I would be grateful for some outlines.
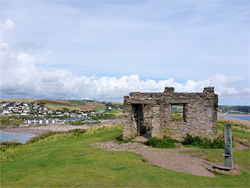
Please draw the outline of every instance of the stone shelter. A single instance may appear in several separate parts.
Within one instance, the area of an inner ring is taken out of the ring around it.
[[[214,87],[206,87],[202,93],[189,93],[175,92],[173,87],[166,87],[164,92],[160,93],[145,93],[135,92],[129,93],[129,96],[124,96],[124,111],[123,134],[123,139],[129,139],[152,131],[152,137],[163,138],[165,135],[177,140],[183,140],[187,134],[194,136],[204,137],[212,139],[214,138],[217,132],[217,117],[218,95],[214,93]]]

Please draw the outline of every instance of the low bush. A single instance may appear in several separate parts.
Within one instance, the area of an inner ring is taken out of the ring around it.
[[[157,148],[176,148],[176,147],[175,143],[179,141],[174,140],[169,137],[166,137],[162,139],[160,139],[153,137],[154,138],[150,138],[145,142],[143,143],[146,145],[151,146]]]
[[[218,117],[218,123],[229,124],[233,125],[232,126],[232,128],[239,128],[247,130],[249,129],[249,122],[250,121],[237,119],[225,117]]]
[[[36,136],[27,141],[26,144],[30,144],[38,141],[46,138],[50,136],[58,134],[59,133],[53,132],[47,132],[49,133],[45,133],[41,135]]]
[[[6,142],[0,142],[0,145],[1,147],[6,146],[14,146],[15,147],[21,145],[21,143],[17,142],[8,141]]]
[[[15,117],[1,116],[0,117],[0,126],[3,127],[17,127],[21,124],[24,124],[24,120],[19,119],[15,119]]]
[[[0,142],[0,148],[2,149],[0,149],[3,153],[6,149],[7,148],[12,147],[16,147],[21,145],[21,143],[17,142]]]
[[[115,119],[116,118],[115,114],[109,113],[104,113],[106,114],[102,114],[100,117],[100,119]]]
[[[88,125],[98,124],[102,123],[100,121],[94,122],[83,122],[80,120],[81,121],[67,122],[67,124],[74,126]]]
[[[77,137],[78,137],[87,132],[85,129],[76,129],[69,131],[66,133],[72,134]]]
[[[121,144],[119,143],[125,143],[132,142],[132,139],[123,139],[123,136],[121,135],[117,137],[116,136],[117,143]]]
[[[192,135],[187,134],[187,135],[182,143],[184,145],[190,145],[195,146],[206,149],[217,149],[224,148],[224,140],[222,136],[221,135],[213,140],[213,141],[209,139],[205,138],[201,138],[197,136],[195,137],[190,136]]]

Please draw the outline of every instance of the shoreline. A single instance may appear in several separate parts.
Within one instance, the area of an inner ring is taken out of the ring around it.
[[[37,136],[45,133],[52,132],[65,132],[76,129],[83,129],[87,130],[93,128],[101,128],[105,126],[111,126],[117,124],[122,123],[122,120],[118,119],[120,120],[106,120],[99,124],[83,125],[74,126],[72,125],[62,125],[54,124],[37,126],[33,126],[17,127],[0,127],[0,130],[3,131],[8,131],[15,132],[24,133],[31,132],[29,133],[34,134]]]
[[[30,129],[15,127],[17,128],[0,128],[0,131],[13,132],[27,134],[25,133],[29,134],[32,134],[36,136],[38,136],[49,132],[51,131],[45,130]]]
[[[233,116],[250,116],[250,114],[232,114],[222,113],[218,113],[218,115],[222,115]]]
[[[121,123],[123,121],[121,120],[107,120],[99,124],[83,125],[78,126],[68,125],[59,125],[55,124],[46,126],[42,126],[18,127],[0,127],[0,131],[13,132],[24,134],[30,134],[35,135],[30,138],[24,143],[17,141],[18,142],[24,144],[29,140],[34,137],[38,136],[51,132],[66,132],[77,129],[89,130],[98,128],[107,127],[111,127]],[[0,143],[7,142],[5,141],[0,141]]]

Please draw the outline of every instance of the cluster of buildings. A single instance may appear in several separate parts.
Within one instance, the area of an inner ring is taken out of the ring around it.
[[[44,119],[46,118],[42,119],[36,119],[32,118],[34,119],[29,119],[25,120],[25,123],[28,124],[62,124],[65,122],[59,119]]]
[[[19,116],[19,118],[26,123],[19,126],[39,125],[60,124],[71,124],[72,122],[95,123],[101,122],[98,120],[101,116],[101,114],[105,113],[106,110],[93,111],[87,112],[65,109],[60,109],[56,110],[50,108],[43,103],[39,102],[15,102],[9,101],[5,102],[0,102],[0,116],[7,116],[10,120],[14,118],[13,116]],[[122,111],[121,106],[113,107],[111,103],[105,104],[108,110],[118,110]]]
[[[28,103],[16,102],[5,102],[1,104],[0,105],[0,115],[14,116],[17,115],[29,115],[31,110],[30,111],[30,107]]]
[[[2,102],[0,105],[0,116],[21,116],[20,118],[24,120],[25,120],[25,124],[29,125],[34,124],[41,124],[39,125],[46,124],[66,124],[70,122],[80,121],[84,123],[90,123],[99,122],[95,120],[91,120],[92,117],[96,117],[97,115],[105,112],[105,110],[98,110],[100,111],[86,113],[81,111],[74,111],[62,109],[61,110],[57,110],[51,109],[40,103],[34,102],[30,103],[26,102],[13,102],[7,101],[9,102]]]
[[[67,124],[67,122],[71,122],[80,121],[84,123],[93,123],[98,122],[100,121],[94,120],[89,120],[85,118],[68,118],[64,120],[58,119],[51,119],[53,118],[49,119],[43,118],[35,119],[37,118],[31,118],[33,119],[29,119],[25,120],[25,123],[29,125],[36,124],[41,124],[39,125],[46,124]]]
[[[39,117],[44,117],[48,116],[53,117],[57,117],[59,118],[64,116],[74,118],[87,118],[87,113],[82,112],[78,111],[72,111],[56,110],[50,109],[45,106],[40,104],[41,103],[36,103],[16,102],[9,102],[9,101],[0,104],[0,115],[3,116],[26,116],[33,115]]]

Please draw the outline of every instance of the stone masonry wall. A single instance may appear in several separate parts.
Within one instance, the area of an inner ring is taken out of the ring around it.
[[[165,88],[165,91],[162,93],[144,93],[134,92],[129,95],[124,97],[124,113],[123,134],[123,138],[126,139],[132,138],[140,134],[138,131],[136,119],[133,110],[133,105],[142,105],[143,113],[143,126],[146,126],[147,129],[152,129],[152,137],[162,138],[165,136],[169,136],[173,138],[178,140],[182,140],[188,134],[195,136],[205,137],[213,139],[216,134],[217,126],[217,117],[218,95],[214,94],[214,87],[204,88],[204,91],[201,93],[178,93],[174,92],[174,88]],[[184,108],[184,117],[181,121],[172,119],[171,110],[171,106],[175,104],[182,104]]]

